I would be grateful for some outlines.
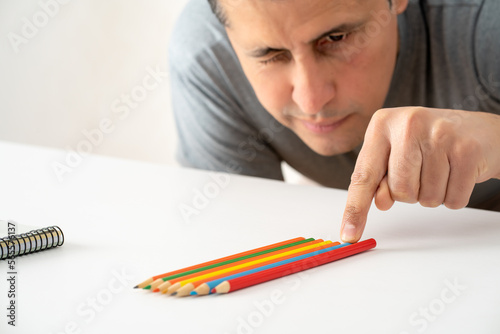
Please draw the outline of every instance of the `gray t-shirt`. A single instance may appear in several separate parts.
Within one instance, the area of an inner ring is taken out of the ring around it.
[[[179,138],[177,157],[183,166],[282,180],[281,162],[285,161],[297,171],[323,185],[336,188],[347,189],[359,150],[331,157],[320,156],[309,148],[290,130],[282,126],[262,107],[244,73],[226,35],[224,28],[213,15],[206,0],[190,0],[175,26],[169,50],[173,106]],[[390,90],[384,107],[409,106],[420,106],[490,112],[500,114],[500,55],[500,0],[410,0],[408,8],[398,19],[400,38],[400,50]],[[469,206],[500,210],[500,180],[491,180],[476,186]]]

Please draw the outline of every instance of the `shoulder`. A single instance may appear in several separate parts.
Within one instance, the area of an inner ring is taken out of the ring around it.
[[[500,40],[497,35],[500,30],[500,0],[409,0],[408,10],[415,16],[420,16],[424,18],[424,30],[429,34],[430,42],[435,49],[446,53],[447,61],[452,61],[461,66],[470,64],[471,68],[463,71],[470,71],[469,79],[474,77],[483,89],[498,103],[500,99],[500,64],[497,60],[500,56]]]
[[[496,0],[484,0],[482,6],[481,10],[477,18],[475,34],[475,55],[477,71],[483,86],[489,94],[495,97],[500,102],[500,64],[498,60],[500,56],[500,39],[497,34],[500,30],[500,1]]]
[[[453,7],[457,6],[459,7],[468,6],[481,6],[484,1],[485,3],[485,0],[409,0],[410,5],[411,4],[420,4],[426,6],[432,7],[437,6]]]
[[[175,62],[177,66],[183,67],[193,62],[199,62],[199,59],[212,53],[231,49],[231,47],[224,28],[220,23],[212,12],[207,0],[190,0],[179,17],[173,29],[169,45],[169,57]]]

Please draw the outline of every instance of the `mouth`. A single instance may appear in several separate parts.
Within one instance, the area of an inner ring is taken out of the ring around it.
[[[334,119],[328,120],[328,119],[317,122],[302,120],[301,121],[305,128],[314,133],[320,134],[324,134],[329,133],[335,130],[341,126],[349,117],[349,115],[339,119]]]

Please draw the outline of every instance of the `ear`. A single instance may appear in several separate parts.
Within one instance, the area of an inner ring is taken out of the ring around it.
[[[409,0],[393,0],[393,9],[396,13],[398,15],[404,12],[408,6]]]

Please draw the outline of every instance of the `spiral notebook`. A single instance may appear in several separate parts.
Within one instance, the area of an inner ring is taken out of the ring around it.
[[[10,259],[16,257],[33,253],[53,248],[63,245],[64,241],[64,235],[61,229],[57,225],[39,229],[35,229],[25,233],[18,233],[18,224],[12,221],[0,221],[0,230],[5,237],[0,238],[0,260]]]

